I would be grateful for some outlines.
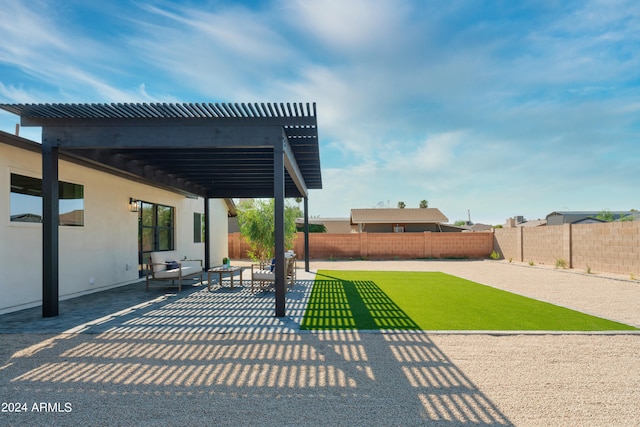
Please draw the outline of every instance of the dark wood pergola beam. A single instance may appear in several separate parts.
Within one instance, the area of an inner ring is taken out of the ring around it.
[[[89,148],[116,149],[137,148],[167,149],[202,148],[269,148],[274,146],[282,136],[282,126],[250,126],[246,127],[238,126],[200,125],[167,126],[166,124],[149,125],[144,122],[138,126],[98,126],[91,120],[81,126],[53,126],[43,128],[43,142],[47,142],[62,148],[84,149]]]

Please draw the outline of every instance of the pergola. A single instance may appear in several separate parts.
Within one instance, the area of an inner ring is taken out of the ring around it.
[[[21,116],[21,126],[42,126],[43,239],[43,317],[58,316],[59,283],[58,194],[58,161],[60,153],[136,179],[205,198],[205,220],[209,223],[209,198],[249,197],[275,199],[275,314],[279,317],[285,316],[284,198],[302,197],[304,201],[305,231],[305,269],[309,271],[308,230],[308,189],[322,189],[315,103],[220,103],[116,103],[106,104],[0,104],[0,108]],[[205,260],[208,269],[210,236],[207,228],[205,239]]]

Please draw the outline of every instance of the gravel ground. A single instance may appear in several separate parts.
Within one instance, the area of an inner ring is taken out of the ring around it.
[[[26,403],[26,413],[0,412],[0,425],[332,425],[399,425],[636,426],[640,425],[640,334],[535,334],[329,333],[244,332],[226,333],[162,333],[4,334],[0,334],[0,398],[4,410],[16,409],[12,403]],[[603,317],[640,326],[640,283],[630,280],[500,262],[395,261],[391,262],[339,262],[311,263],[312,269],[363,269],[441,271]]]

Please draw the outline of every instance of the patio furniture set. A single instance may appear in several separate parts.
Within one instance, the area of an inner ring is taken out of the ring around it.
[[[180,292],[184,279],[199,276],[201,284],[203,280],[203,261],[186,259],[175,261],[175,252],[152,252],[147,265],[146,284],[147,291],[151,283],[160,281],[172,283],[161,287],[177,285]],[[275,286],[275,270],[273,261],[269,263],[263,262],[256,264],[251,264],[251,293],[254,293],[254,288],[263,289]],[[232,266],[226,264],[207,269],[207,287],[211,292],[211,276],[218,274],[218,283],[222,286],[223,275],[229,275],[230,288],[234,289],[234,275],[239,271],[240,287],[243,283],[243,266]],[[296,254],[290,251],[285,254],[285,266],[286,272],[285,279],[287,290],[291,289],[294,285],[296,277]],[[195,263],[199,263],[200,267],[196,267]]]

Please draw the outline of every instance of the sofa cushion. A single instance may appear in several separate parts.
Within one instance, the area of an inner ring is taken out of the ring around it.
[[[174,269],[168,270],[163,270],[154,273],[154,278],[178,278],[181,271],[183,277],[190,274],[197,273],[192,267],[186,266],[187,267],[182,267]]]
[[[150,255],[152,266],[154,273],[156,273],[160,271],[166,270],[166,266],[164,264],[164,256],[162,253],[158,252],[152,252]]]
[[[275,274],[269,270],[255,270],[254,272],[253,270],[252,278],[255,280],[260,280],[275,281]]]

